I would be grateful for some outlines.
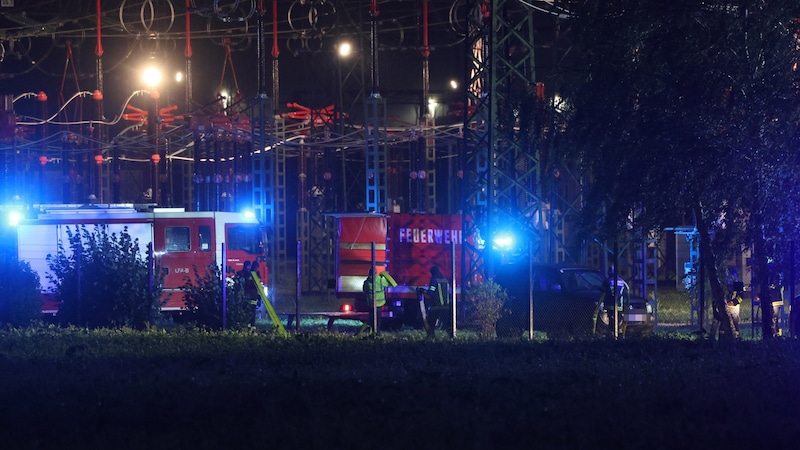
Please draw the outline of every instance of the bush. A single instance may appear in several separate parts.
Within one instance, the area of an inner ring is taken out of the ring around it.
[[[475,309],[477,321],[479,325],[478,335],[485,340],[494,337],[496,333],[496,324],[501,315],[504,306],[508,299],[508,295],[505,289],[493,281],[489,280],[468,289],[466,293],[465,299],[468,304]]]
[[[187,307],[190,311],[191,317],[198,325],[214,329],[221,329],[223,324],[223,287],[221,271],[217,263],[213,263],[206,268],[205,272],[201,277],[196,266],[194,269],[195,283],[188,279],[181,289],[184,293]],[[235,277],[227,279],[227,327],[234,329],[243,329],[253,324],[255,317],[255,310],[245,292],[245,279],[236,275]]]
[[[97,225],[91,233],[85,226],[76,227],[74,232],[67,227],[69,253],[61,244],[57,255],[48,255],[48,264],[51,271],[48,276],[55,286],[56,297],[59,302],[59,311],[57,316],[62,323],[91,327],[128,326],[136,328],[146,327],[159,317],[161,296],[164,276],[156,267],[153,271],[152,293],[149,264],[150,258],[143,257],[139,249],[138,239],[132,239],[126,228],[118,235],[114,233],[109,234],[106,227]]]
[[[27,262],[19,261],[15,258],[7,257],[0,257],[0,272],[5,279],[0,285],[0,324],[6,324],[16,327],[24,327],[41,318],[42,300],[40,294],[40,280],[38,275]]]

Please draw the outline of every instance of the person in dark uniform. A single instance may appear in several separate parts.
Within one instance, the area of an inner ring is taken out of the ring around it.
[[[251,261],[247,260],[243,262],[243,267],[238,273],[237,271],[237,276],[245,280],[251,277],[250,273],[251,271]]]
[[[239,277],[241,278],[244,285],[244,290],[245,296],[249,304],[252,308],[252,316],[251,325],[255,324],[257,306],[260,301],[260,296],[256,285],[252,275],[253,271],[258,272],[258,262],[245,261],[243,269],[239,273]]]
[[[420,303],[423,317],[423,323],[429,338],[434,338],[437,322],[448,328],[451,324],[452,313],[450,302],[450,285],[448,280],[441,272],[437,265],[430,268],[431,278],[427,288],[420,288],[419,293],[421,297]],[[453,332],[448,329],[448,335]]]

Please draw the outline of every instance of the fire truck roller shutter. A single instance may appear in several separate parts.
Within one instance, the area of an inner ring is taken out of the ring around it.
[[[357,294],[361,293],[363,282],[372,266],[372,247],[374,242],[375,250],[375,262],[377,273],[382,272],[386,265],[386,235],[387,225],[385,216],[365,216],[339,217],[339,242],[337,256],[337,291]]]

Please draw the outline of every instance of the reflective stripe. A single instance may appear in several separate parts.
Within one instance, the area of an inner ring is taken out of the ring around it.
[[[363,288],[363,282],[366,277],[362,275],[360,276],[339,276],[339,292],[344,293],[361,292]]]
[[[373,244],[369,243],[340,243],[339,248],[346,250],[371,250]],[[386,244],[376,243],[374,249],[382,251],[386,249]]]

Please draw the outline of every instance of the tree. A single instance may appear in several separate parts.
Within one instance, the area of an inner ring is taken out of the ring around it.
[[[501,316],[504,307],[508,301],[509,297],[505,289],[490,279],[481,283],[470,287],[466,292],[465,300],[467,304],[475,310],[475,314],[479,327],[479,336],[483,339],[492,339],[496,334],[496,325]]]
[[[28,325],[41,318],[42,302],[40,295],[40,281],[38,275],[27,262],[19,261],[13,257],[0,257],[0,270],[5,280],[0,285],[0,324],[6,324],[19,327]]]
[[[107,227],[97,224],[91,232],[83,225],[72,230],[67,226],[68,248],[59,245],[58,255],[48,255],[48,264],[51,272],[47,275],[54,285],[59,307],[58,317],[62,323],[93,327],[119,326],[144,327],[158,319],[164,274],[159,270],[150,268],[150,255],[143,256],[139,249],[138,239],[132,239],[126,228],[119,234],[108,232]]]
[[[185,295],[187,307],[198,325],[215,329],[221,329],[223,324],[223,313],[227,315],[227,327],[235,329],[248,327],[253,321],[255,317],[255,310],[245,291],[245,279],[239,276],[226,280],[227,285],[226,302],[227,309],[223,312],[223,279],[220,268],[216,263],[212,263],[206,269],[202,276],[194,266],[195,283],[187,278],[185,285],[181,288]]]
[[[582,220],[586,228],[611,239],[629,226],[646,230],[693,221],[700,232],[702,264],[708,275],[714,309],[724,311],[725,295],[721,279],[723,261],[747,244],[763,250],[762,259],[777,257],[775,242],[797,235],[797,225],[788,219],[798,213],[798,205],[786,201],[799,187],[797,147],[800,128],[797,22],[800,4],[789,0],[752,0],[705,2],[677,2],[666,0],[574,1],[573,37],[577,48],[585,55],[582,78],[567,95],[575,107],[567,132],[592,179]],[[765,264],[756,265],[756,278],[769,280]],[[729,319],[719,317],[728,336],[732,336]]]

